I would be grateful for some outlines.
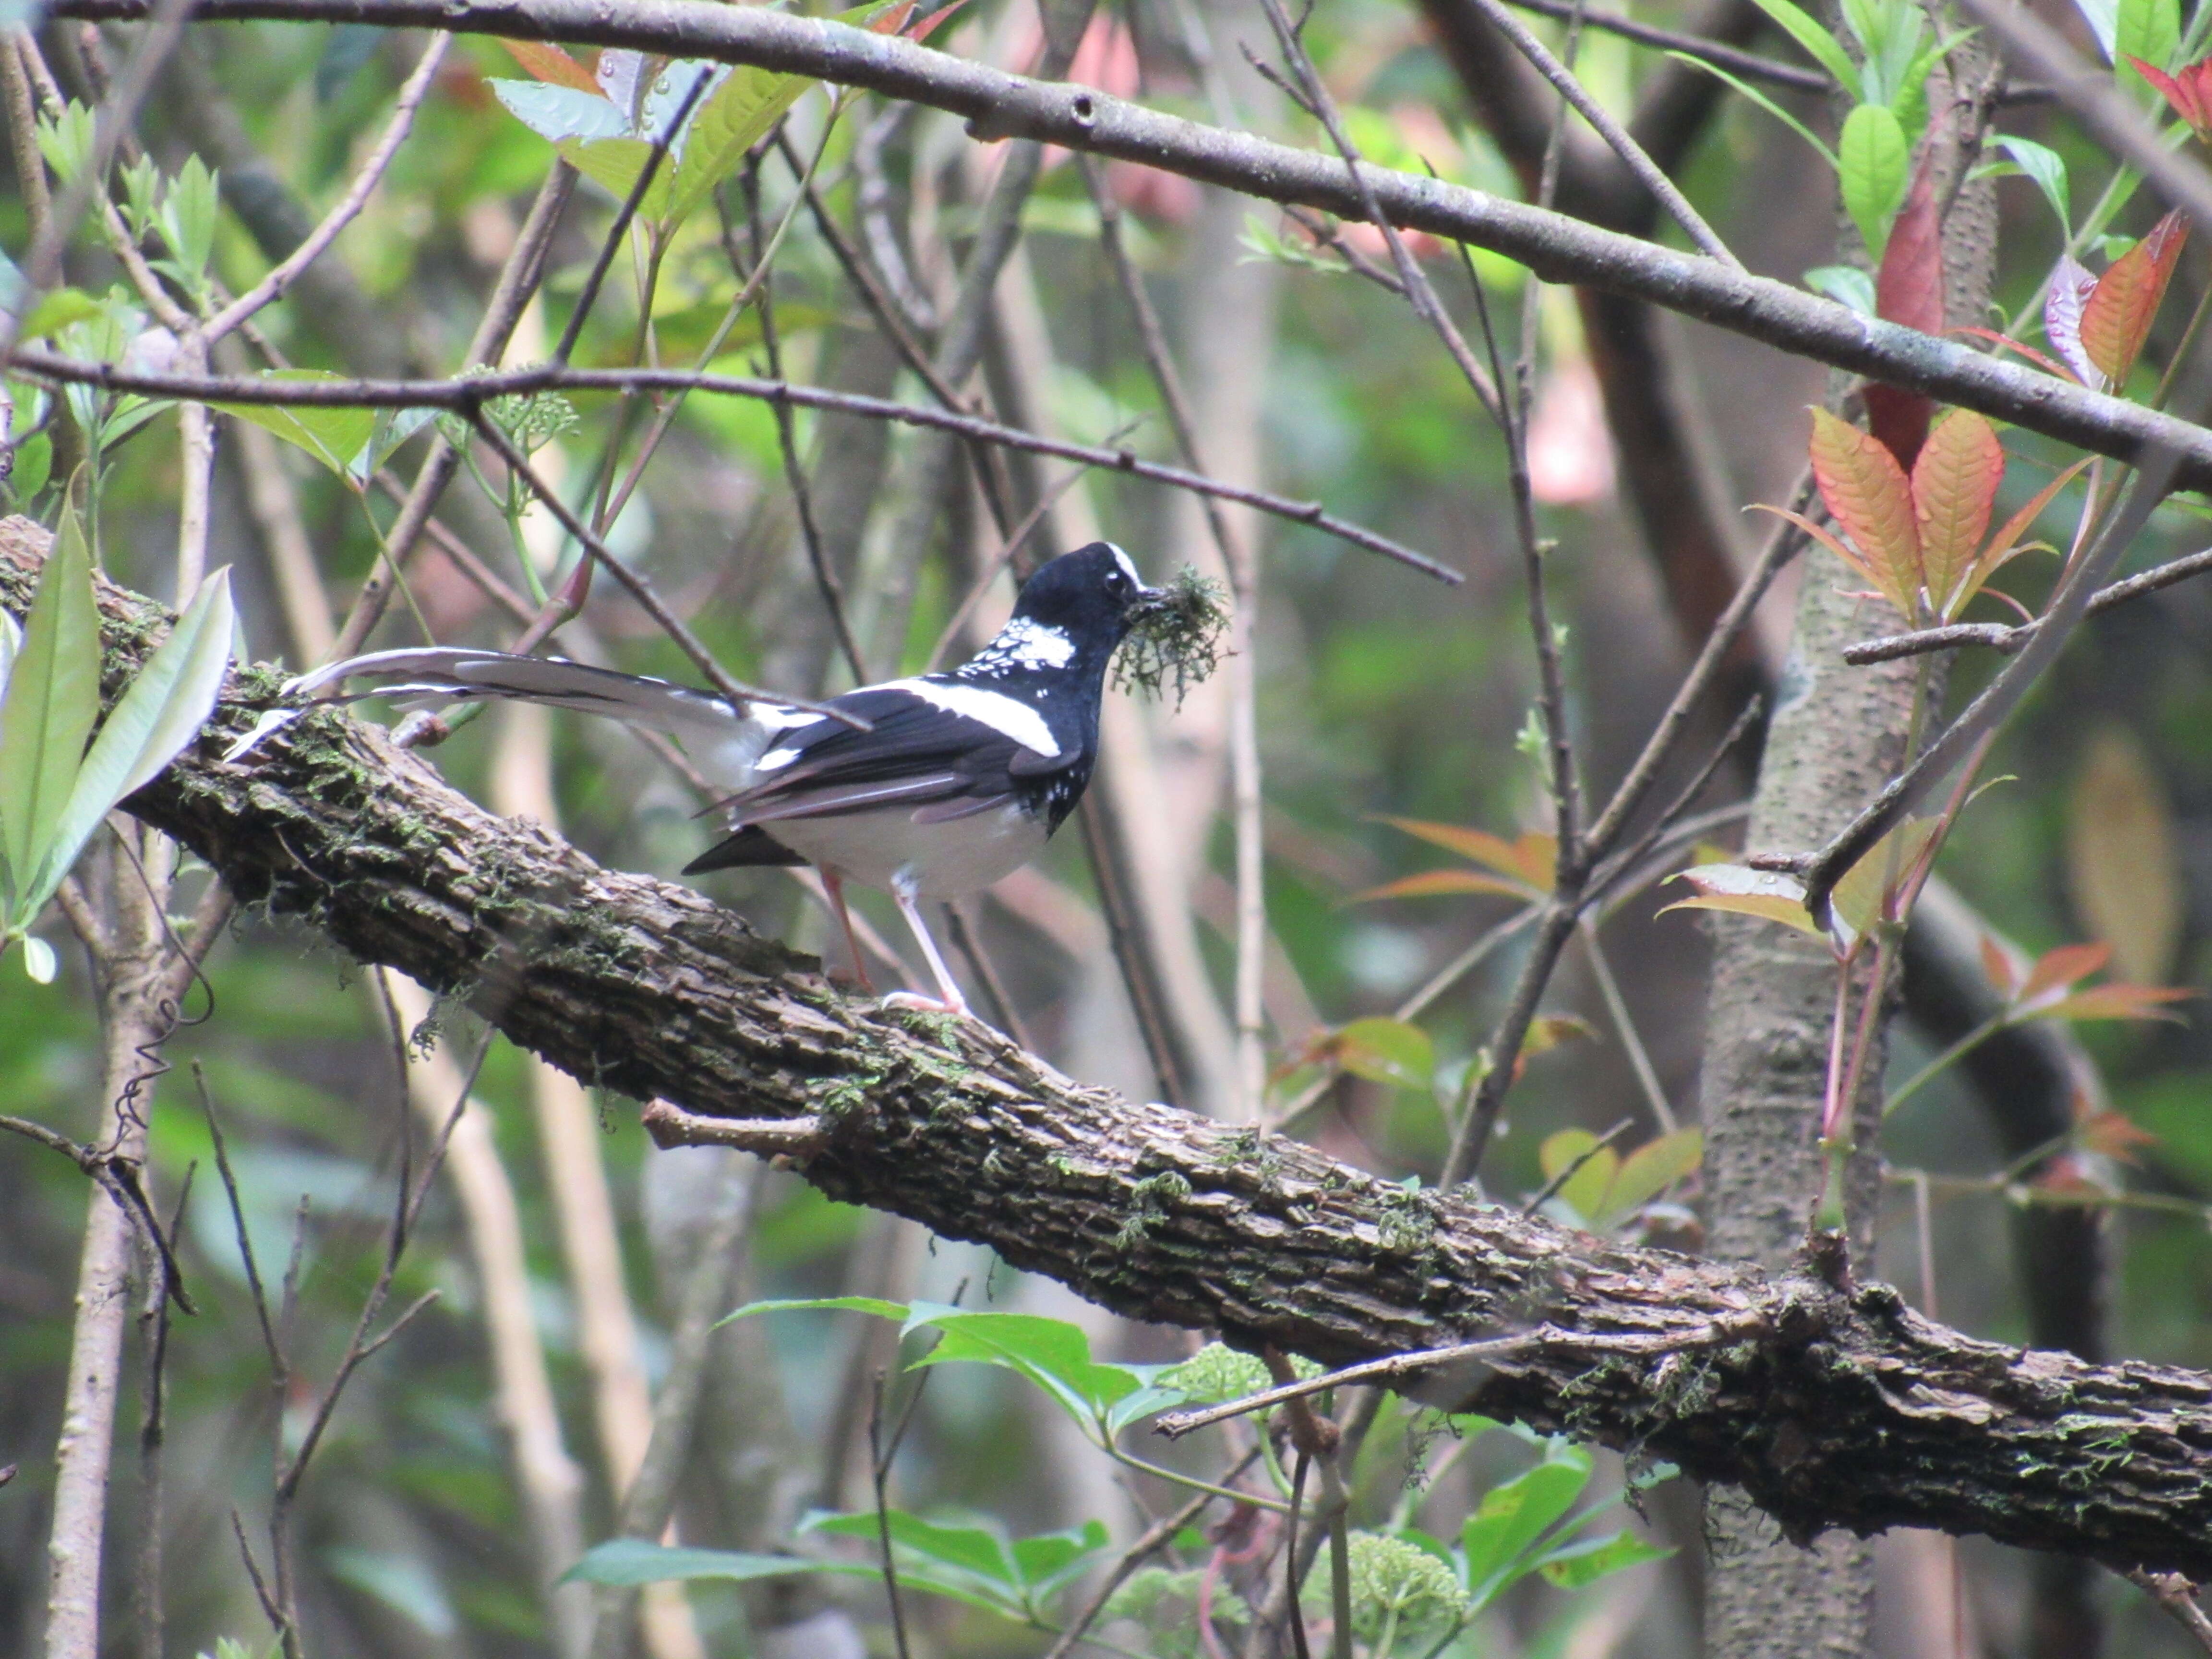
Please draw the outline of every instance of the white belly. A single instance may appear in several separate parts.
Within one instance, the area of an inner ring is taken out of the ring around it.
[[[815,864],[836,869],[854,881],[887,891],[905,884],[919,897],[957,899],[987,888],[1037,855],[1048,840],[1043,823],[1016,805],[949,822],[915,823],[910,806],[762,825],[774,839]]]

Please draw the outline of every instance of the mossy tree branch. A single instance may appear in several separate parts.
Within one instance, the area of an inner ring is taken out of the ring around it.
[[[1924,1526],[2212,1579],[2212,1376],[2142,1364],[2103,1365],[1976,1340],[1917,1316],[1885,1285],[1850,1288],[1615,1244],[1449,1194],[1407,1192],[1293,1142],[1081,1087],[988,1032],[842,996],[802,957],[682,886],[603,869],[535,823],[497,818],[447,787],[427,763],[339,712],[313,712],[239,764],[219,757],[275,698],[278,672],[258,666],[236,676],[209,732],[129,809],[193,848],[251,904],[303,918],[354,957],[398,968],[461,1000],[515,1041],[586,1080],[666,1103],[647,1113],[663,1139],[741,1138],[752,1120],[830,1196],[905,1214],[946,1237],[978,1242],[1121,1313],[1341,1364],[1485,1335],[1522,1334],[1525,1345],[1419,1389],[1431,1400],[1573,1433],[1744,1488],[1794,1532]],[[167,616],[137,594],[102,586],[110,695],[150,649]],[[0,526],[0,605],[24,611],[45,535],[15,520]]]

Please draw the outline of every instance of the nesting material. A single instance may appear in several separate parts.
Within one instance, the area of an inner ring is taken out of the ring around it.
[[[1139,611],[1113,665],[1115,687],[1132,686],[1149,695],[1160,696],[1171,681],[1176,704],[1179,708],[1190,686],[1209,678],[1224,654],[1222,641],[1231,617],[1223,586],[1187,565],[1164,586],[1164,598]]]

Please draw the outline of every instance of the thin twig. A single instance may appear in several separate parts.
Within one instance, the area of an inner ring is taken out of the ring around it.
[[[1499,0],[1468,0],[1590,125],[1703,253],[1734,270],[1741,271],[1745,268],[1634,137],[1589,94],[1568,66],[1557,58]],[[1570,21],[1578,27],[1585,19],[1578,9]]]
[[[867,1427],[871,1455],[871,1475],[880,1553],[881,1574],[884,1583],[891,1621],[895,1650],[897,1659],[911,1659],[902,1599],[894,1560],[887,1488],[889,1462],[881,1433],[885,1375],[879,1370],[873,1377],[871,1410]]]
[[[1133,450],[1084,445],[1012,428],[982,418],[854,393],[755,378],[658,368],[574,369],[546,365],[436,380],[273,380],[246,377],[153,375],[21,347],[14,355],[13,368],[30,378],[191,401],[303,407],[438,408],[468,415],[491,398],[556,391],[696,390],[824,410],[938,429],[1018,450],[1072,460],[1240,503],[1322,532],[1456,586],[1463,574],[1372,532],[1329,514],[1322,506],[1203,477],[1185,469],[1139,459]]]
[[[319,257],[364,208],[410,131],[419,106],[429,90],[453,39],[449,33],[434,34],[402,88],[387,128],[343,198],[296,248],[252,287],[204,324],[204,331],[210,345],[281,296],[298,274]]]
[[[2021,624],[1962,623],[1885,636],[1846,647],[1840,654],[1845,663],[1857,667],[1923,653],[1972,645],[1984,646],[2005,655],[2013,655],[2031,641],[2041,625],[2040,618]],[[2088,601],[2085,614],[2095,615],[2142,595],[2212,571],[2212,549],[2208,549],[2151,568],[2101,588]]]
[[[2124,1575],[2147,1593],[2209,1654],[2212,1654],[2212,1618],[2209,1618],[2197,1599],[2197,1585],[2179,1573],[2160,1573],[2138,1569]]]
[[[1629,1117],[1619,1121],[1555,1175],[1522,1206],[1523,1216],[1534,1216],[1565,1188],[1580,1170],[1633,1125],[1635,1119]]]

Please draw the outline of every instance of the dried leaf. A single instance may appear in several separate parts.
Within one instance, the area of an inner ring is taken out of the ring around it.
[[[2178,210],[2165,216],[2152,232],[2107,269],[2082,307],[2080,328],[2081,347],[2089,361],[2105,374],[2113,391],[2122,392],[2145,343],[2187,238],[2187,224]]]
[[[1860,550],[1869,578],[1908,621],[1915,617],[1921,580],[1919,544],[1910,484],[1893,453],[1882,442],[1822,409],[1815,408],[1810,453],[1816,480],[1829,512]]]
[[[2106,725],[2091,739],[2069,803],[2067,847],[2069,887],[2086,934],[2110,941],[2116,969],[2124,979],[2154,984],[2168,975],[2184,923],[2185,892],[2171,813],[2163,786],[2138,740],[2124,726]]]
[[[1913,468],[1911,482],[1925,587],[1939,615],[1952,615],[1952,600],[1976,569],[2005,467],[2005,453],[1992,424],[1978,412],[1952,409],[1935,423]]]

